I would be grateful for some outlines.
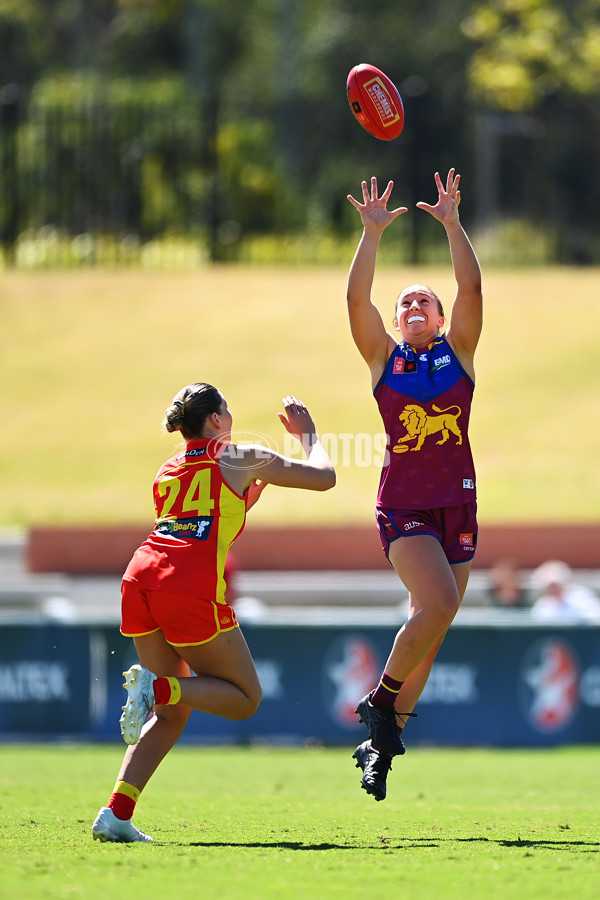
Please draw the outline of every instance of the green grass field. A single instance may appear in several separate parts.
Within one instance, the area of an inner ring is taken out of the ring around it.
[[[359,788],[359,773],[350,757],[352,749],[305,749],[176,747],[158,771],[139,804],[134,821],[155,837],[153,845],[108,845],[92,841],[90,827],[98,808],[108,800],[122,754],[122,746],[0,746],[0,898],[36,900],[59,898],[178,900],[262,900],[266,898],[363,900],[372,897],[406,897],[421,900],[551,900],[555,898],[597,898],[600,843],[597,749],[588,747],[547,750],[454,750],[410,749],[390,773],[388,799],[378,804]]]
[[[263,433],[280,445],[284,434],[276,416],[283,395],[294,392],[308,403],[323,434],[350,435],[348,464],[339,464],[336,491],[321,495],[267,490],[251,518],[257,522],[371,522],[379,469],[362,452],[354,436],[381,433],[381,424],[370,391],[368,372],[352,342],[345,316],[345,269],[216,267],[192,272],[0,272],[0,313],[4,336],[0,376],[0,407],[4,438],[0,450],[3,491],[0,527],[80,523],[151,522],[151,483],[158,465],[174,450],[174,440],[160,429],[165,407],[179,387],[196,380],[212,381],[226,393],[239,433]],[[481,522],[597,521],[600,507],[600,418],[598,414],[600,329],[599,270],[553,269],[484,271],[485,327],[477,359],[478,382],[471,429],[478,474]],[[455,289],[449,267],[416,271],[383,267],[377,272],[374,299],[390,321],[398,289],[416,280],[429,282],[449,305]]]

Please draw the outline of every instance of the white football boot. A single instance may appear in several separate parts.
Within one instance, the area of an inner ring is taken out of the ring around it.
[[[139,739],[142,728],[148,716],[154,708],[155,700],[153,685],[156,675],[139,664],[134,664],[123,674],[126,678],[124,685],[129,695],[120,720],[120,727],[122,736],[125,742],[130,745],[136,744]]]
[[[103,806],[100,810],[92,826],[92,834],[94,839],[104,842],[153,842],[153,838],[139,830],[132,824],[131,820],[121,820],[116,817],[111,809]]]

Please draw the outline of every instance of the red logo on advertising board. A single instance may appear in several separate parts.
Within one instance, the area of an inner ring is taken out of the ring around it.
[[[340,726],[355,728],[359,722],[354,710],[358,700],[370,690],[379,677],[380,664],[374,648],[361,635],[339,637],[328,649],[324,662],[324,693],[327,709],[331,718]]]
[[[537,642],[527,650],[520,668],[520,698],[522,707],[529,722],[538,732],[547,733],[560,731],[570,723],[577,712],[579,699],[579,670],[578,661],[574,651],[566,642],[559,639],[547,638]]]

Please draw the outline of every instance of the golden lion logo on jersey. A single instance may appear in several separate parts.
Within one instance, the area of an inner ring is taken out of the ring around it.
[[[462,433],[457,423],[462,411],[458,406],[454,405],[442,410],[433,404],[433,410],[440,415],[429,415],[424,408],[414,404],[406,406],[398,418],[406,429],[407,434],[399,439],[393,449],[394,453],[402,453],[408,450],[417,451],[421,449],[426,437],[441,433],[441,439],[435,442],[439,445],[443,444],[448,440],[450,432],[457,437],[456,445],[462,445]],[[416,441],[415,445],[411,447],[405,445],[412,440]],[[450,411],[456,409],[456,414]]]

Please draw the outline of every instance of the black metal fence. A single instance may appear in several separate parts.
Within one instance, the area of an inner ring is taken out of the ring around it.
[[[174,245],[185,235],[188,245],[197,236],[199,246],[210,256],[215,226],[212,198],[215,175],[215,156],[211,153],[210,134],[193,102],[158,108],[144,104],[112,106],[97,100],[70,109],[25,109],[17,93],[5,88],[0,99],[0,246],[6,264],[66,265],[139,262],[140,254],[159,237]]]
[[[407,129],[397,148],[373,140],[359,129],[345,106],[338,103],[312,112],[296,107],[297,126],[291,141],[286,122],[269,106],[221,122],[217,98],[158,100],[145,85],[135,102],[97,96],[74,103],[37,103],[20,96],[16,85],[0,88],[0,264],[28,267],[95,265],[185,265],[241,259],[255,236],[275,235],[269,261],[284,259],[277,238],[307,233],[316,245],[324,233],[353,241],[357,222],[344,197],[370,172],[395,181],[395,196],[408,205],[432,195],[432,173],[447,161],[470,174],[462,212],[484,262],[507,264],[539,263],[599,264],[600,242],[596,199],[600,186],[600,168],[595,165],[600,125],[580,122],[577,109],[554,108],[538,119],[485,113],[473,118],[453,107],[445,109],[426,96],[406,96]],[[424,262],[440,245],[438,229],[423,216],[411,216],[402,262]],[[547,120],[556,123],[552,141],[548,140]]]

